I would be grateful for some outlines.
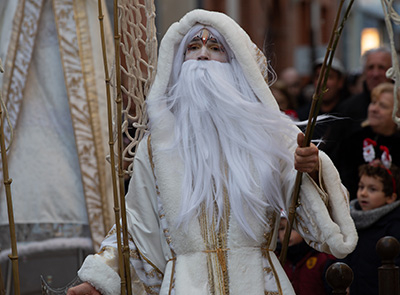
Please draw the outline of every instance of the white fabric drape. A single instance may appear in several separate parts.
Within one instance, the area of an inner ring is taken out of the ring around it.
[[[79,242],[83,236],[92,240],[95,250],[113,223],[110,166],[105,159],[108,149],[108,132],[104,74],[100,38],[97,1],[71,0],[12,0],[1,1],[0,36],[0,56],[6,69],[4,75],[0,75],[0,86],[14,127],[14,138],[8,156],[10,177],[13,181],[11,186],[18,240],[25,243],[46,239],[45,243],[54,238],[76,238]],[[0,185],[0,233],[2,238],[8,234],[8,216],[4,188]],[[108,55],[113,58],[113,44],[109,20],[106,14],[105,21]],[[2,249],[9,247],[5,240],[0,239]],[[10,140],[10,132],[6,128],[6,138]]]

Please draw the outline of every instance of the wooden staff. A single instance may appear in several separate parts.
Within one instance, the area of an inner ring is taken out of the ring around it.
[[[109,143],[111,169],[112,183],[113,187],[114,207],[116,230],[117,241],[118,249],[118,254],[119,272],[121,279],[121,294],[124,295],[126,294],[126,279],[123,255],[122,246],[121,236],[120,211],[115,166],[114,148],[112,116],[112,105],[111,101],[110,80],[108,66],[108,62],[105,42],[104,25],[104,16],[102,6],[102,0],[98,0],[98,8],[100,27],[101,40],[102,46],[103,60],[105,75],[106,88],[108,119]]]
[[[16,237],[14,217],[13,210],[12,198],[11,193],[11,187],[12,179],[9,178],[8,170],[8,166],[5,143],[5,139],[3,121],[3,113],[2,102],[0,105],[0,142],[1,154],[3,169],[3,177],[6,195],[8,214],[10,234],[12,254],[8,256],[12,262],[12,269],[14,284],[14,293],[18,295],[20,294],[20,284],[19,275],[18,258]],[[3,69],[0,62],[0,69],[2,73]],[[2,101],[1,94],[0,95],[0,101]]]
[[[339,27],[338,26],[343,5],[345,0],[341,0],[332,31],[322,66],[318,77],[317,86],[313,95],[308,121],[305,134],[305,138],[302,147],[305,147],[310,145],[311,140],[323,95],[327,91],[326,86],[333,57],[343,29],[344,24],[348,17],[352,7],[354,0],[351,0]],[[298,203],[300,189],[302,176],[302,172],[298,171],[296,177],[294,190],[291,203],[289,210],[287,226],[285,232],[284,239],[282,242],[282,248],[280,256],[280,261],[283,266],[286,262],[287,250],[290,236]]]
[[[128,236],[126,211],[124,182],[123,159],[123,151],[122,120],[122,107],[123,109],[122,100],[121,82],[120,57],[120,42],[121,36],[119,32],[118,13],[118,0],[114,0],[114,29],[115,51],[115,61],[116,83],[117,95],[116,99],[117,115],[117,130],[118,138],[117,136],[118,148],[118,166],[119,188],[119,194],[121,210],[123,243],[123,250],[124,266],[126,282],[126,288],[129,295],[132,294],[131,278],[130,271],[130,256]]]
[[[1,269],[0,267],[0,295],[5,295],[5,290],[4,281]],[[0,61],[0,72],[3,73],[4,71],[3,66],[2,68],[1,58]],[[0,120],[2,120],[1,111],[0,109]],[[1,92],[0,91],[0,96],[1,96]],[[1,248],[0,251],[1,253]],[[1,100],[1,97],[0,98]]]

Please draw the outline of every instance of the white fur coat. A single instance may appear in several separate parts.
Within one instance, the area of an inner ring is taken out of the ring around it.
[[[169,294],[170,286],[173,294],[210,294],[211,287],[216,294],[226,294],[224,288],[229,288],[229,294],[295,294],[274,252],[280,217],[268,212],[269,226],[263,226],[248,213],[249,223],[259,240],[255,241],[244,235],[240,227],[230,215],[228,229],[224,234],[225,246],[223,250],[226,260],[227,284],[221,288],[221,268],[217,253],[205,243],[204,228],[196,218],[189,225],[187,231],[178,230],[172,226],[179,213],[182,164],[178,154],[167,153],[162,149],[170,142],[173,128],[173,115],[151,131],[151,150],[146,139],[141,142],[135,160],[134,171],[127,196],[129,230],[132,236],[131,247],[131,262],[136,271],[133,275],[138,294],[146,294],[145,287],[161,294]],[[340,180],[338,173],[329,158],[321,151],[320,156],[320,181],[322,188],[315,184],[308,176],[304,174],[300,194],[301,205],[297,208],[296,228],[310,245],[318,250],[333,254],[337,257],[344,257],[354,249],[357,241],[357,234],[349,212],[347,193]],[[182,38],[194,24],[200,23],[214,27],[222,34],[233,51],[255,93],[266,106],[280,111],[259,68],[259,54],[248,36],[232,19],[221,13],[194,10],[182,18],[180,22],[173,24],[166,34],[161,44],[156,78],[148,99],[151,100],[165,93],[171,72],[175,51]],[[79,273],[80,278],[91,283],[104,294],[119,294],[119,279],[117,272],[115,234],[108,237],[103,243],[104,252],[87,258]],[[289,205],[296,173],[294,169],[287,174],[293,181],[282,186],[285,195],[285,203]],[[150,118],[165,106],[159,105],[148,109]],[[288,145],[287,148],[292,151],[297,147]]]

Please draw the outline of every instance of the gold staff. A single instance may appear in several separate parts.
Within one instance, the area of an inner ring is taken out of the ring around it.
[[[126,294],[126,280],[124,264],[121,237],[120,232],[121,234],[120,215],[120,211],[117,184],[115,167],[114,146],[113,134],[112,119],[112,107],[111,100],[110,81],[107,56],[104,33],[104,16],[102,8],[102,0],[98,0],[98,6],[101,38],[102,46],[103,60],[105,75],[106,88],[107,102],[108,120],[109,142],[110,155],[111,169],[112,183],[113,187],[114,207],[116,226],[118,251],[118,255],[119,271],[121,279],[121,293],[122,295]]]
[[[129,261],[130,255],[128,239],[127,220],[126,213],[124,180],[123,161],[123,147],[122,124],[122,107],[123,109],[122,100],[121,81],[120,58],[120,42],[121,36],[119,32],[118,13],[118,0],[114,0],[114,27],[115,49],[115,61],[116,83],[117,95],[116,99],[117,115],[117,126],[118,158],[118,169],[120,201],[122,222],[123,248],[124,267],[125,271],[126,285],[128,295],[132,294],[131,278],[130,271],[130,263]]]
[[[5,289],[3,277],[2,272],[0,267],[0,295],[5,295]],[[2,72],[3,74],[4,71],[1,64],[1,58],[0,61],[0,72]],[[0,112],[0,114],[0,121],[2,117],[1,114]],[[0,100],[1,98],[1,91],[0,93]],[[0,251],[1,253],[1,248]]]
[[[1,154],[3,169],[3,177],[5,188],[7,204],[8,212],[9,224],[11,243],[12,254],[8,256],[12,262],[12,270],[14,282],[14,290],[15,294],[20,295],[20,284],[19,275],[18,258],[17,247],[13,209],[11,193],[11,187],[12,179],[9,178],[8,169],[8,165],[6,152],[4,131],[3,122],[3,112],[2,103],[0,105],[0,142]],[[0,61],[0,71],[3,72],[4,71]],[[1,93],[0,94],[0,101],[2,102]]]
[[[342,32],[344,24],[348,17],[354,0],[351,0],[347,8],[344,16],[339,27],[338,25],[343,5],[345,0],[341,0],[330,38],[328,46],[317,82],[317,86],[313,95],[312,103],[308,119],[305,135],[305,139],[303,143],[303,147],[310,145],[311,140],[318,114],[323,94],[327,91],[326,85],[334,54]],[[283,241],[282,242],[282,250],[279,258],[282,265],[284,265],[286,261],[287,250],[291,231],[292,229],[297,206],[298,206],[298,201],[301,183],[302,173],[298,171],[296,177],[295,186],[291,204],[289,208],[288,220]],[[326,65],[329,58],[328,66]]]

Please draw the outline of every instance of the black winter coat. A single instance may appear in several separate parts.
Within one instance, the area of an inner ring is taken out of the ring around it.
[[[392,236],[400,241],[400,205],[397,208],[383,216],[370,226],[366,228],[357,230],[359,237],[358,243],[355,250],[344,259],[344,262],[352,268],[354,275],[354,279],[350,287],[350,295],[379,295],[378,269],[381,265],[381,261],[376,250],[376,243],[383,237],[388,236]],[[400,257],[397,257],[395,264],[400,267]]]

